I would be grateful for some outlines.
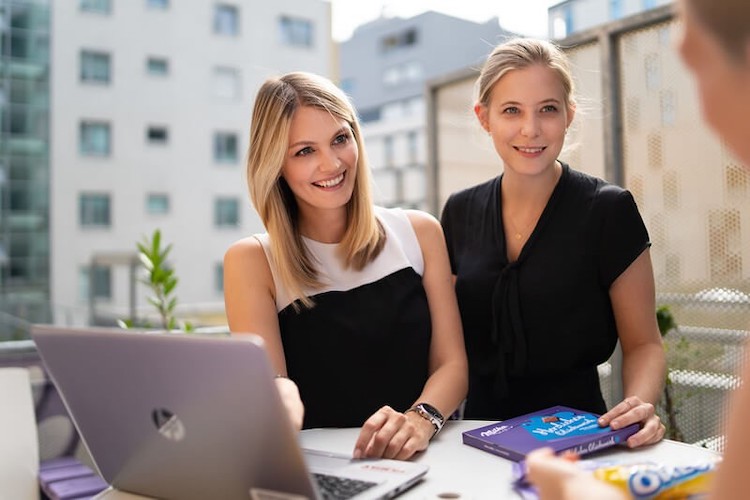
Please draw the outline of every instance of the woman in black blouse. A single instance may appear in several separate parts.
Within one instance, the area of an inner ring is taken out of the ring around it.
[[[478,81],[479,97],[474,109],[482,128],[488,132],[505,167],[502,176],[452,195],[443,209],[442,219],[456,285],[470,367],[469,391],[465,409],[466,418],[503,419],[558,404],[604,414],[599,423],[617,428],[639,421],[642,429],[627,440],[631,448],[661,440],[665,429],[654,409],[665,380],[665,357],[655,317],[655,294],[647,231],[630,192],[575,170],[557,159],[575,112],[573,85],[564,54],[549,42],[519,38],[499,45],[487,59]],[[619,338],[623,353],[623,384],[626,398],[607,412],[600,388],[597,367],[610,357]]]

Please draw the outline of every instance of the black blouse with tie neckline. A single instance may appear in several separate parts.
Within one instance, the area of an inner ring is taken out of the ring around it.
[[[573,169],[563,163],[562,173],[538,222],[515,262],[508,261],[502,219],[501,176],[452,195],[445,205],[441,220],[445,232],[463,325],[470,371],[470,379],[465,418],[504,419],[557,404],[561,404],[599,413],[606,411],[596,367],[610,357],[617,342],[617,331],[609,295],[610,284],[650,245],[647,231],[631,194],[624,189]]]

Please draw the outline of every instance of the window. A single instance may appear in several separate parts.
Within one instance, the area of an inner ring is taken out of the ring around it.
[[[167,58],[152,57],[148,57],[146,64],[146,69],[148,74],[155,76],[165,76],[169,74],[169,64]]]
[[[93,193],[80,194],[79,203],[79,222],[81,227],[109,227],[111,223],[110,206],[110,198],[109,194]]]
[[[148,214],[157,215],[161,215],[169,213],[169,198],[167,194],[161,193],[148,193],[146,200],[146,210]]]
[[[239,71],[233,68],[222,67],[214,68],[214,76],[213,80],[214,94],[219,98],[236,100],[240,98],[240,76]]]
[[[399,66],[387,68],[383,73],[382,79],[385,86],[394,86],[399,84],[402,78],[401,74],[401,70]]]
[[[93,297],[99,299],[111,299],[112,295],[112,272],[111,267],[107,266],[81,267],[79,278],[80,299],[86,300],[90,299],[89,290],[93,290]]]
[[[157,9],[164,10],[168,8],[169,6],[169,0],[146,0],[147,7],[153,9]]]
[[[417,81],[422,79],[422,67],[420,63],[416,61],[412,61],[404,64],[403,67],[403,72],[405,80],[410,81]]]
[[[381,108],[377,107],[379,108],[375,108],[363,110],[359,110],[360,120],[361,123],[365,123],[369,122],[378,121],[381,119]]]
[[[313,47],[313,25],[311,21],[305,19],[286,16],[281,16],[279,21],[280,35],[280,39],[283,44],[291,46],[304,47]]]
[[[656,7],[656,0],[642,0],[642,4],[643,10],[647,10],[652,9]]]
[[[395,155],[394,148],[394,140],[392,136],[384,136],[384,165],[391,168],[394,164],[394,159]]]
[[[214,161],[221,163],[234,163],[238,161],[238,143],[236,133],[218,132],[214,136]]]
[[[83,50],[80,55],[80,79],[82,82],[105,83],[110,83],[110,55],[104,52],[100,52]]]
[[[83,121],[80,126],[79,150],[82,155],[91,156],[109,156],[111,152],[110,126],[107,122]]]
[[[418,135],[416,131],[409,131],[407,137],[408,158],[409,164],[414,164],[418,163],[419,155],[419,150]]]
[[[233,36],[237,36],[239,33],[239,15],[237,7],[224,4],[219,4],[215,6],[214,15],[214,33],[222,35]]]
[[[223,267],[223,263],[216,263],[214,269],[214,287],[217,292],[222,293],[224,284]]]
[[[149,126],[146,133],[146,137],[149,144],[156,145],[163,145],[167,144],[168,140],[168,131],[166,127],[162,126]]]
[[[571,11],[569,9],[565,9],[564,13],[560,14],[559,12],[554,15],[552,26],[553,38],[560,39],[565,38],[570,31],[570,28],[572,24],[572,17],[569,24],[568,20],[568,16],[564,15]]]
[[[620,19],[623,15],[623,9],[622,0],[610,0],[610,19],[615,20]]]
[[[79,0],[80,11],[108,14],[111,12],[111,0]]]
[[[411,46],[416,44],[418,40],[418,34],[416,29],[412,28],[384,37],[381,42],[381,49],[385,52],[389,52],[397,49]]]
[[[214,222],[216,227],[235,227],[239,225],[239,201],[235,198],[228,198],[220,197],[215,200],[214,207]]]
[[[422,79],[422,75],[423,73],[421,64],[416,61],[411,61],[396,65],[386,69],[383,74],[383,83],[387,86],[395,86],[403,83],[414,82]]]

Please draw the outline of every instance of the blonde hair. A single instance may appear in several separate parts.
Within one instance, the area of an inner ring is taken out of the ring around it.
[[[696,18],[700,20],[720,43],[722,47],[731,58],[739,63],[747,63],[750,41],[750,2],[746,0],[685,0],[689,8],[696,14]]]
[[[359,152],[353,194],[347,205],[347,228],[338,249],[345,266],[360,270],[380,253],[385,242],[385,232],[374,215],[371,191],[371,179],[358,121],[353,107],[343,92],[328,79],[311,73],[294,72],[266,80],[257,93],[252,115],[247,166],[247,180],[251,199],[270,237],[272,258],[278,277],[294,299],[298,299],[307,308],[314,304],[304,292],[304,288],[318,288],[322,285],[314,263],[305,246],[298,228],[298,209],[295,197],[281,174],[287,152],[290,126],[295,112],[301,106],[309,106],[324,110],[333,116],[345,120],[351,128]]]
[[[569,109],[575,107],[574,84],[567,57],[558,47],[547,41],[529,38],[514,38],[502,43],[496,47],[487,58],[481,70],[477,83],[478,102],[485,106],[489,105],[490,96],[493,88],[498,81],[510,71],[523,69],[536,64],[541,64],[555,71],[558,75],[564,90],[565,104]]]

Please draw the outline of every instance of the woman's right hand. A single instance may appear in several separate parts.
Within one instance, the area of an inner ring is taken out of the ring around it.
[[[300,397],[297,385],[291,379],[280,376],[275,378],[276,385],[290,420],[295,430],[298,431],[302,428],[304,413],[304,406]]]

